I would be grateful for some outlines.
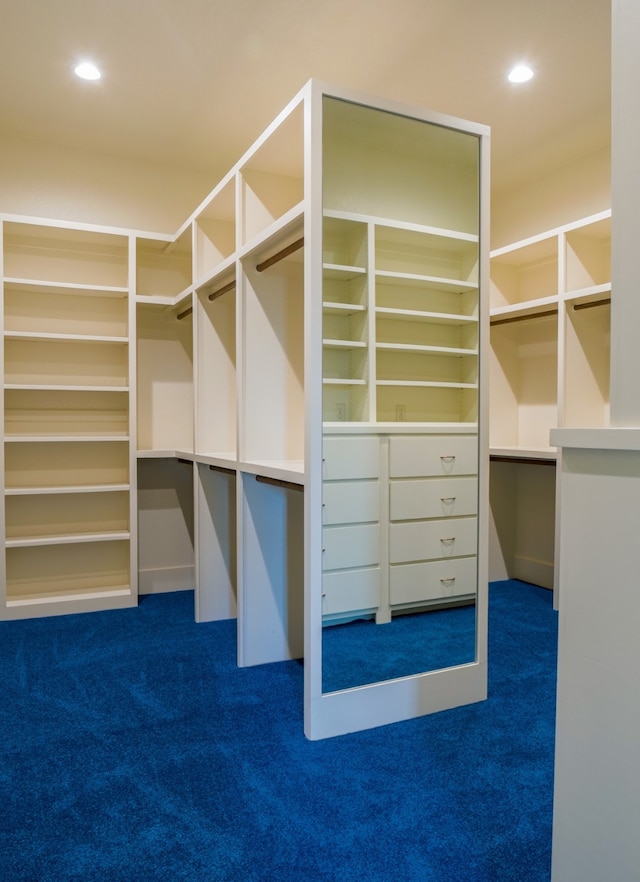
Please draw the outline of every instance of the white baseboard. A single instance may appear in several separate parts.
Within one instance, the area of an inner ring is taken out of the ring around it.
[[[514,563],[513,578],[528,582],[552,590],[554,586],[554,564],[530,558],[515,556]]]
[[[138,593],[142,595],[195,589],[195,566],[182,566],[163,569],[151,569],[138,571]]]

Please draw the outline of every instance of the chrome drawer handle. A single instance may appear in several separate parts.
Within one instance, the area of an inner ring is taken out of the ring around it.
[[[449,577],[445,578],[440,578],[441,583],[446,584],[451,584],[455,582],[455,577]]]
[[[452,545],[455,541],[455,537],[445,537],[447,538],[442,538],[441,537],[440,542],[445,545]]]
[[[454,502],[456,498],[457,497],[454,496],[450,497],[441,497],[441,501],[446,504],[449,504]]]
[[[455,455],[441,455],[440,458],[443,462],[448,462],[446,463],[453,462],[455,459]]]

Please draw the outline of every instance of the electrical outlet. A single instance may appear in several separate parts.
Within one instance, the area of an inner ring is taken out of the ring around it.
[[[396,404],[396,421],[400,422],[402,421],[406,421],[407,407],[405,404]]]
[[[337,403],[336,406],[336,421],[346,421],[346,403]]]

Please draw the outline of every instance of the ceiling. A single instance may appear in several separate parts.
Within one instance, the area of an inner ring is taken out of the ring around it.
[[[491,125],[492,129],[492,175],[494,190],[507,188],[607,146],[610,138],[610,0],[54,0],[2,0],[0,7],[0,132],[223,175],[309,77]],[[70,71],[74,62],[88,56],[103,69],[104,78],[96,83],[79,81]],[[538,73],[528,84],[514,86],[505,80],[509,65],[526,58]]]

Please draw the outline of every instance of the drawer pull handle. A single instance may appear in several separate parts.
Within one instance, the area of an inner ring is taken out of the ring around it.
[[[446,584],[451,584],[455,582],[455,577],[449,577],[445,578],[440,578],[441,583]]]
[[[453,462],[455,459],[455,455],[441,455],[440,458],[443,462],[448,462],[446,463]]]
[[[452,545],[455,541],[455,537],[445,537],[447,538],[442,538],[441,537],[440,542],[445,545]]]
[[[441,501],[445,504],[449,504],[454,502],[456,498],[455,496],[450,496],[452,497],[441,497]]]

